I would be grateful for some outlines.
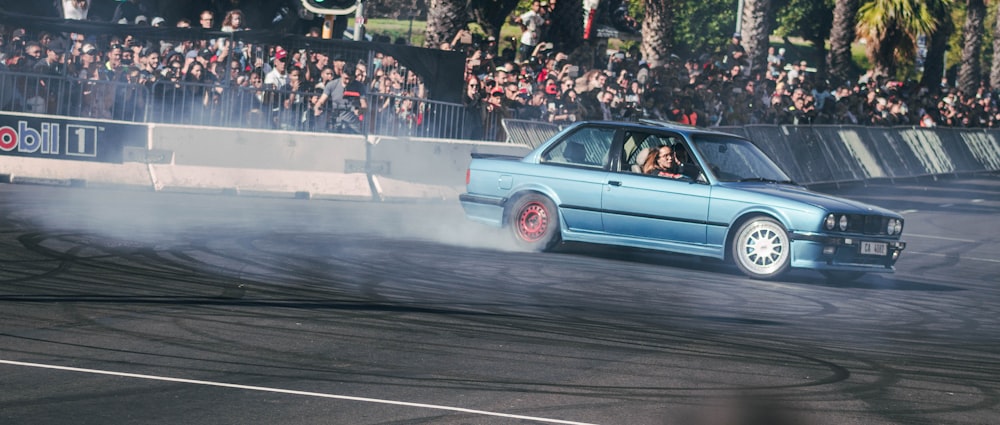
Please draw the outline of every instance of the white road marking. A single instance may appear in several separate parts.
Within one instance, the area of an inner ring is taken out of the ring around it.
[[[940,207],[945,208],[954,206],[954,204],[950,203],[946,204],[941,204]]]
[[[996,259],[988,259],[984,258],[970,257],[958,255],[959,259],[964,261],[967,260],[988,262],[995,263],[1000,263],[1000,260]],[[934,253],[915,251],[904,251],[905,253],[942,257],[954,257],[954,254],[948,254]]]
[[[946,240],[958,242],[975,243],[979,241],[946,237],[927,235],[925,235],[908,233],[904,236],[907,238],[912,237],[932,239]]]
[[[79,368],[33,363],[5,360],[0,359],[0,364],[49,369],[132,378],[231,388],[305,396],[365,402],[448,411],[488,416],[527,420],[547,423],[577,425],[597,425],[587,423],[501,413],[446,406],[358,397],[321,393],[235,384],[158,376]]]

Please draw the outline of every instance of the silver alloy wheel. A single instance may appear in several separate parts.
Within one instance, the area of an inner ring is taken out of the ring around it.
[[[781,224],[768,217],[757,217],[746,222],[739,229],[733,242],[733,253],[736,264],[742,272],[753,278],[762,279],[774,278],[782,273],[788,268],[790,259],[790,242],[786,232]]]

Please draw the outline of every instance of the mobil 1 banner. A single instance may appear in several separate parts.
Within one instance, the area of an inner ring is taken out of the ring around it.
[[[98,122],[75,119],[66,119],[46,116],[5,113],[0,115],[0,155],[109,163],[123,163],[123,148],[127,146],[146,147],[148,134],[146,125],[102,121]]]

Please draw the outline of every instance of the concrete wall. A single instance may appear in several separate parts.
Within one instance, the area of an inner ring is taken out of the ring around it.
[[[524,156],[531,148],[520,144],[372,136],[368,141],[361,136],[154,124],[138,126],[128,123],[128,133],[115,133],[113,121],[89,122],[108,135],[131,134],[129,142],[104,144],[123,151],[105,162],[67,160],[0,149],[0,182],[26,181],[98,186],[105,185],[126,186],[149,190],[260,194],[291,197],[381,200],[414,199],[455,200],[464,190],[466,169],[472,152]],[[797,181],[803,184],[816,184],[1000,170],[1000,130],[848,127],[842,126],[748,126],[720,129],[750,137]],[[0,113],[1,122],[20,122],[26,114]],[[146,134],[145,146],[133,139],[135,134]],[[0,139],[0,147],[11,145]]]

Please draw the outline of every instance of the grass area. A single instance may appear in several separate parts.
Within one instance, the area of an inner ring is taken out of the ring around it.
[[[410,20],[380,19],[367,19],[367,32],[372,35],[376,34],[385,35],[389,37],[393,40],[400,38],[407,40],[409,45],[416,46],[422,46],[425,40],[426,21]],[[521,31],[517,26],[506,24],[501,30],[501,42],[499,46],[501,50],[511,46],[509,42],[503,42],[513,37],[519,38]],[[473,23],[470,27],[473,33],[477,33],[486,37],[485,33],[480,26]],[[354,19],[349,17],[348,24],[349,29],[354,27]]]

